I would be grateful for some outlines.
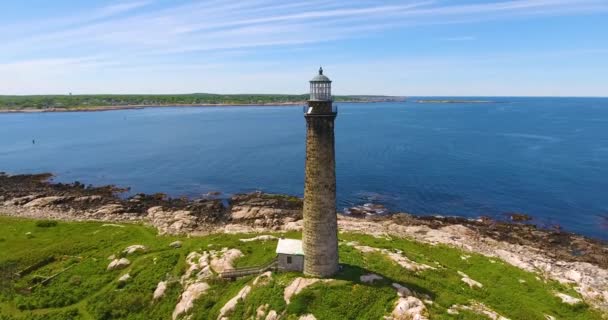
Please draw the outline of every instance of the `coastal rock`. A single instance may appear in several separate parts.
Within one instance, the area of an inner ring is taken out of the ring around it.
[[[143,252],[147,251],[147,247],[142,245],[132,245],[123,250],[123,254],[129,255],[139,251],[139,252]]]
[[[116,259],[114,260],[108,265],[107,270],[117,270],[122,269],[130,265],[131,262],[127,259],[126,258],[122,258],[120,259]]]
[[[287,304],[289,304],[291,298],[299,293],[304,289],[309,286],[322,280],[320,279],[314,278],[306,278],[298,277],[291,282],[284,290],[284,299]],[[324,281],[332,281],[330,280],[323,280]]]
[[[41,196],[37,195],[27,195],[29,196],[18,197],[4,202],[4,205],[7,206],[13,205],[20,206],[32,201]]]
[[[259,192],[255,192],[244,194],[237,194],[231,197],[230,201],[232,205],[245,205],[263,207],[279,208],[292,209],[301,209],[303,205],[303,200],[294,196],[279,194],[270,194],[261,192],[257,191]]]
[[[127,282],[131,277],[129,273],[128,273],[126,274],[125,274],[118,279],[118,282]]]
[[[272,273],[271,271],[267,271],[263,273],[255,278],[252,283],[255,286],[259,285],[263,285],[267,284],[272,277]]]
[[[207,291],[210,287],[207,283],[203,282],[196,282],[187,286],[183,293],[181,294],[180,299],[176,306],[172,315],[172,319],[175,320],[180,316],[192,309],[194,301]]]
[[[393,283],[392,286],[397,292],[398,296],[403,297],[412,296],[413,294],[413,292],[408,288],[398,283]]]
[[[372,283],[376,281],[377,280],[381,280],[385,278],[375,274],[367,274],[365,275],[361,275],[360,277],[360,281],[364,283]]]
[[[178,249],[176,248],[181,248],[182,246],[182,242],[180,241],[176,241],[169,244],[170,247],[174,248]]]
[[[299,220],[294,222],[289,222],[284,225],[284,230],[287,231],[301,231],[303,228],[303,220]]]
[[[232,206],[230,216],[232,221],[242,223],[254,224],[258,226],[268,227],[279,226],[284,218],[302,219],[302,210],[303,204],[301,199],[293,197],[280,195],[274,195],[259,193],[252,193],[232,196],[231,201]]]
[[[251,286],[247,285],[241,289],[237,294],[237,295],[230,299],[221,309],[218,318],[219,319],[223,318],[234,310],[239,302],[245,299],[250,292],[251,290]]]
[[[537,274],[539,280],[550,279],[569,285],[580,294],[585,302],[604,311],[608,310],[608,247],[596,241],[562,231],[536,229],[532,225],[503,223],[486,217],[478,219],[466,219],[454,217],[417,217],[405,214],[396,214],[390,217],[376,217],[368,219],[359,219],[338,215],[339,231],[358,232],[384,238],[405,237],[424,243],[449,245],[466,251],[478,253],[490,257],[497,263],[507,263]],[[254,228],[252,220],[233,221],[227,224],[232,212],[215,203],[195,200],[170,199],[166,197],[138,196],[138,203],[130,203],[114,196],[116,187],[87,188],[83,191],[82,185],[40,183],[49,177],[9,177],[0,175],[0,184],[2,203],[1,212],[5,215],[43,219],[82,220],[106,220],[110,222],[137,221],[145,219],[151,224],[157,225],[144,215],[125,217],[125,213],[96,216],[98,202],[105,204],[122,205],[125,212],[143,213],[153,211],[151,207],[157,207],[162,212],[166,211],[167,217],[161,219],[159,231],[164,234],[174,221],[174,210],[183,209],[191,212],[188,218],[181,222],[180,233],[190,233],[223,231],[242,232],[267,232],[278,226],[285,230],[301,230],[302,223],[301,216],[262,217]],[[262,206],[268,204],[269,208],[302,211],[298,204],[298,199],[285,196],[266,196],[253,194],[229,199],[232,206]],[[25,204],[36,199],[51,196],[74,198],[74,201],[61,202],[61,206],[34,207],[24,208]],[[75,201],[82,197],[96,197],[92,205],[83,200]],[[218,221],[223,224],[204,225],[203,221]],[[109,223],[103,226],[119,227],[119,224]]]
[[[412,296],[406,297],[399,297],[392,312],[390,316],[384,318],[387,320],[414,319],[417,320],[428,320],[428,312],[424,304],[421,300],[417,298]]]
[[[582,300],[563,293],[555,292],[555,296],[561,299],[563,303],[571,305],[574,305],[582,302]]]
[[[575,270],[568,270],[568,271],[564,273],[564,277],[574,282],[575,283],[577,283],[581,281],[583,276],[581,273]]]
[[[466,226],[458,224],[452,225],[448,224],[434,228],[424,225],[418,225],[412,224],[411,220],[404,220],[406,224],[394,223],[394,219],[377,222],[339,216],[338,223],[341,231],[358,232],[374,235],[383,235],[388,234],[399,237],[408,237],[421,242],[433,245],[438,244],[448,245],[494,258],[499,258],[506,262],[529,272],[537,273],[543,277],[565,283],[573,283],[573,277],[577,278],[573,270],[581,275],[580,280],[574,288],[579,293],[583,296],[586,302],[603,310],[608,310],[608,269],[587,262],[573,261],[569,262],[549,257],[542,249],[497,240],[481,236],[476,232]],[[399,215],[403,217],[407,218],[407,215]]]
[[[196,217],[198,222],[201,223],[213,224],[222,223],[226,222],[229,218],[229,213],[227,209],[224,205],[223,200],[219,199],[196,199],[184,209],[186,209],[191,212],[192,215]]]
[[[93,216],[99,217],[109,215],[113,215],[118,214],[124,212],[124,207],[120,204],[108,204],[97,209],[93,214]]]
[[[458,271],[458,274],[462,277],[461,280],[462,281],[467,284],[468,284],[470,288],[476,288],[474,287],[482,288],[483,286],[482,284],[472,279],[467,275],[464,273],[460,271]]]
[[[210,254],[207,252],[203,252],[203,254],[196,252],[190,252],[186,258],[186,263],[188,267],[185,272],[181,279],[183,285],[189,282],[191,277],[196,273],[196,279],[201,280],[209,278],[213,276],[213,274],[209,265]]]
[[[260,305],[256,310],[256,315],[255,319],[257,320],[264,319],[265,315],[266,317],[267,309],[269,308],[269,304],[263,304],[265,305]]]
[[[234,269],[233,264],[235,260],[243,256],[242,252],[237,249],[229,249],[225,248],[220,252],[215,254],[211,260],[210,265],[213,270],[217,273],[221,273],[227,270]]]
[[[102,199],[102,197],[98,195],[95,195],[91,196],[84,196],[75,198],[73,201],[78,202],[93,202],[98,201]]]
[[[411,260],[402,254],[401,253],[391,252],[385,249],[384,248],[383,252],[388,255],[390,259],[391,259],[399,265],[406,269],[414,271],[420,271],[430,269],[434,270],[435,268],[425,264],[415,262]]]
[[[231,216],[232,220],[240,221],[245,220],[249,220],[264,219],[264,221],[272,220],[276,217],[279,217],[289,213],[285,212],[283,209],[277,208],[272,208],[252,206],[234,206],[231,212]]]
[[[399,265],[404,268],[413,271],[420,271],[428,269],[436,269],[430,266],[412,261],[401,253],[391,251],[386,249],[382,249],[366,246],[360,245],[355,242],[350,242],[345,245],[351,246],[363,253],[379,252],[384,254],[388,256],[392,260]]]
[[[35,199],[29,202],[24,205],[23,206],[27,208],[36,207],[44,207],[61,202],[66,200],[66,197],[52,196],[48,196],[50,197],[44,197]]]
[[[275,310],[271,310],[266,317],[265,320],[278,320],[279,318],[279,316]]]
[[[102,227],[113,227],[122,228],[126,227],[124,225],[114,224],[103,224]]]
[[[463,310],[475,313],[483,316],[488,318],[492,320],[510,320],[494,311],[486,306],[482,303],[474,301],[472,301],[470,305],[453,305],[447,310],[448,314],[459,314],[458,310]]]
[[[165,211],[162,207],[158,206],[147,209],[147,219],[158,229],[160,234],[173,234],[175,235],[187,233],[195,230],[198,224],[196,216],[192,215],[191,211],[182,210],[174,211]]]
[[[228,224],[223,227],[223,232],[228,234],[249,233],[262,232],[266,232],[269,231],[265,229],[260,227],[258,228],[246,225],[238,224]]]
[[[20,208],[10,208],[9,214],[36,218],[75,219],[88,219],[112,221],[138,221],[143,219],[148,209],[157,206],[172,207],[171,211],[189,210],[199,223],[214,223],[223,222],[228,219],[228,213],[221,199],[202,199],[192,200],[185,198],[173,199],[161,194],[148,195],[144,194],[139,194],[127,199],[120,197],[120,193],[128,190],[110,185],[97,187],[87,186],[77,182],[71,184],[59,183],[54,183],[48,180],[52,176],[48,174],[32,175],[18,175],[12,176],[0,173],[0,196],[2,200],[0,206],[16,206]],[[48,198],[33,203],[24,208],[25,203],[31,202],[38,198]]]
[[[245,242],[260,241],[276,240],[277,238],[277,237],[270,235],[260,235],[252,238],[240,239],[241,242]]]
[[[167,283],[166,281],[162,281],[160,282],[159,282],[153,294],[153,300],[157,300],[162,298],[163,297],[164,297],[167,287]]]
[[[509,213],[508,215],[511,221],[518,222],[527,222],[532,220],[532,217],[529,215],[524,213],[520,213],[514,212],[516,213]]]

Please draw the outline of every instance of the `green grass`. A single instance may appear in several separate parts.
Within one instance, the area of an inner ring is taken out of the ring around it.
[[[283,298],[283,293],[286,286],[299,275],[293,273],[276,274],[269,282],[268,284],[261,286],[255,288],[243,303],[238,304],[236,309],[232,315],[233,319],[247,319],[255,315],[258,307],[265,304],[269,305],[268,310],[284,310],[287,305]]]
[[[219,234],[201,237],[158,236],[154,229],[136,224],[113,227],[94,222],[53,222],[0,217],[0,320],[19,319],[169,319],[181,293],[181,285],[175,281],[171,283],[163,299],[152,301],[152,295],[159,281],[177,279],[186,270],[185,257],[189,252],[230,248],[239,248],[245,255],[236,262],[236,266],[252,266],[264,264],[273,258],[276,241],[242,242],[238,239],[256,236],[252,234]],[[359,234],[341,234],[340,256],[343,269],[332,282],[314,284],[292,298],[288,306],[283,299],[284,290],[300,273],[277,273],[266,284],[255,286],[247,298],[239,303],[231,316],[232,320],[254,318],[259,305],[269,304],[269,309],[284,314],[284,319],[297,319],[299,315],[311,313],[319,319],[380,319],[391,311],[398,296],[390,285],[397,282],[429,297],[434,303],[427,306],[432,319],[480,319],[479,315],[469,312],[452,315],[447,314],[447,309],[454,304],[469,304],[473,299],[512,319],[544,319],[545,313],[560,319],[602,319],[602,315],[584,304],[569,307],[552,295],[554,290],[577,296],[573,289],[554,282],[546,283],[537,279],[535,274],[523,271],[500,261],[469,253],[470,258],[462,260],[460,250],[444,246],[431,246],[404,239],[381,239]],[[251,276],[233,282],[215,279],[209,282],[211,289],[195,302],[192,319],[216,319],[223,305],[255,277]],[[402,268],[378,252],[364,254],[344,243],[354,240],[364,245],[401,251],[412,260],[438,268],[416,273]],[[124,270],[106,271],[110,255],[120,256],[123,249],[135,243],[149,247],[148,251],[128,256],[132,264]],[[480,289],[471,289],[461,281],[457,271],[464,272],[485,286]],[[386,278],[372,285],[360,283],[359,277],[372,271]],[[119,284],[117,278],[128,272],[132,278],[124,284]],[[180,249],[169,248],[169,244],[177,239],[184,243]],[[32,266],[30,271],[17,278],[14,274]],[[39,282],[53,275],[57,275],[45,285]],[[288,233],[286,237],[299,238],[300,233]]]
[[[302,315],[311,313],[320,319],[382,319],[382,316],[390,313],[392,305],[396,296],[393,289],[386,285],[376,286],[360,284],[347,281],[336,281],[328,283],[318,283],[305,290],[293,299],[287,309],[289,314]]]
[[[404,239],[385,240],[363,235],[343,234],[342,240],[355,241],[374,247],[402,250],[412,260],[439,267],[438,269],[419,273],[406,272],[380,253],[362,254],[349,246],[341,246],[341,259],[346,263],[382,275],[419,292],[428,294],[434,302],[430,309],[435,319],[454,319],[454,317],[445,313],[448,308],[455,304],[467,304],[471,300],[482,302],[497,312],[512,319],[544,319],[544,314],[552,315],[559,319],[601,319],[601,315],[585,305],[571,306],[564,304],[551,293],[555,290],[578,297],[574,290],[555,282],[546,283],[537,279],[535,274],[529,273],[498,260],[470,253],[465,253],[471,257],[462,260],[463,252],[446,246],[431,246]],[[457,271],[461,271],[485,286],[480,289],[471,289],[461,281]]]

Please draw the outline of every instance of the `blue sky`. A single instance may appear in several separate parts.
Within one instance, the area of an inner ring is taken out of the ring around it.
[[[211,92],[216,93],[305,93],[308,87],[307,81],[321,64],[334,82],[334,94],[445,95],[474,96],[608,96],[608,0],[524,0],[506,1],[452,0],[380,1],[220,0],[198,1],[170,0],[85,1],[68,0],[8,0],[0,2],[0,94],[169,93]]]

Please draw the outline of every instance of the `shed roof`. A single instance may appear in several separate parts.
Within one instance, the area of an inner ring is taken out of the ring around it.
[[[276,251],[277,255],[278,254],[304,255],[303,249],[302,242],[301,240],[293,239],[279,239]]]

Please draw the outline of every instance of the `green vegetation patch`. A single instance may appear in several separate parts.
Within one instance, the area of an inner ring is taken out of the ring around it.
[[[195,306],[192,311],[193,319],[199,320],[212,319],[216,319],[220,313],[220,309],[244,287],[247,283],[251,281],[252,276],[241,278],[235,281],[221,280],[210,281],[211,289],[198,299]]]
[[[326,283],[318,283],[306,289],[301,293],[293,298],[287,309],[289,314],[298,315],[313,314],[319,319],[382,319],[383,316],[389,314],[396,297],[395,291],[389,286],[384,285],[376,286],[362,284],[339,280]]]
[[[135,260],[132,268],[114,272],[114,276],[127,274],[131,277],[125,282],[112,282],[105,293],[98,295],[89,304],[90,313],[97,319],[114,319],[127,318],[131,315],[138,314],[145,314],[149,318],[141,317],[147,319],[156,317],[161,318],[173,310],[174,304],[180,293],[180,289],[174,276],[174,269],[181,257],[178,252],[167,251],[156,254],[147,255]],[[169,281],[168,289],[165,293],[165,298],[155,302],[150,301],[157,286],[160,281]]]
[[[257,286],[242,303],[238,304],[235,310],[231,315],[234,319],[248,319],[255,316],[258,308],[264,305],[268,305],[267,311],[274,310],[279,312],[286,309],[287,305],[283,296],[285,288],[296,278],[301,275],[294,273],[282,273],[280,274],[275,274],[272,279],[263,285]]]
[[[430,297],[434,304],[427,307],[435,319],[454,319],[453,315],[447,314],[447,309],[454,305],[467,305],[474,301],[481,302],[503,316],[513,319],[545,319],[545,314],[561,319],[601,319],[599,313],[584,304],[572,306],[562,303],[552,292],[557,291],[577,297],[581,297],[573,289],[553,281],[546,283],[538,278],[535,274],[527,272],[496,259],[461,251],[453,248],[441,245],[433,246],[405,239],[382,239],[360,234],[341,234],[342,242],[340,249],[341,261],[351,266],[350,274],[357,270],[349,279],[364,272],[371,272],[381,275],[391,282],[402,284],[414,291]],[[436,269],[414,272],[404,269],[381,253],[362,253],[352,247],[346,245],[345,241],[355,241],[368,246],[402,252],[411,260],[431,266]],[[483,288],[471,288],[462,281],[458,271],[462,272],[482,284]]]
[[[11,110],[32,109],[85,109],[93,107],[117,106],[166,105],[194,105],[217,104],[242,105],[255,104],[270,104],[297,103],[305,101],[309,98],[309,94],[295,95],[261,94],[239,94],[227,95],[199,93],[195,94],[157,95],[42,95],[20,96],[0,96],[0,110],[5,109]],[[360,102],[382,100],[394,100],[393,97],[373,96],[335,96],[334,100],[338,102],[343,101]]]
[[[275,258],[276,241],[243,242],[239,239],[254,237],[258,234],[218,234],[201,237],[158,236],[154,229],[133,223],[118,226],[94,222],[50,222],[0,217],[0,273],[0,320],[19,319],[170,319],[183,289],[179,281],[187,267],[185,260],[189,253],[238,247],[245,255],[236,261],[236,265],[245,267],[263,265]],[[481,319],[480,315],[470,311],[460,311],[456,315],[446,312],[453,305],[470,305],[474,300],[510,319],[545,319],[545,314],[561,319],[601,320],[603,315],[584,304],[572,306],[563,303],[553,295],[556,290],[580,298],[573,289],[555,282],[543,282],[534,274],[523,271],[501,261],[443,246],[431,246],[404,239],[386,239],[349,233],[341,234],[340,254],[342,269],[331,282],[317,282],[291,298],[291,304],[284,302],[284,290],[294,279],[303,275],[296,273],[274,273],[271,279],[254,286],[248,296],[237,304],[230,319],[249,319],[255,316],[260,306],[268,305],[267,311],[274,310],[285,319],[297,319],[300,315],[312,313],[319,319],[380,319],[392,311],[398,298],[391,284],[398,283],[414,291],[421,300],[433,301],[425,304],[432,319]],[[217,279],[209,280],[210,289],[197,300],[189,313],[193,319],[216,319],[221,308],[246,285],[252,285],[255,275],[233,281]],[[402,254],[414,262],[428,265],[435,269],[413,272],[402,267],[381,251],[363,253],[352,246],[349,241]],[[121,270],[107,271],[110,255],[129,258],[131,264]],[[160,281],[168,281],[168,287],[163,298],[153,300],[153,294]],[[458,271],[483,284],[483,288],[471,288],[462,281]],[[147,246],[147,251],[128,255],[122,253],[125,248],[135,244]],[[372,284],[361,283],[360,277],[370,273],[381,275],[383,279]],[[177,240],[183,241],[181,248],[171,248],[169,244]],[[291,232],[284,235],[289,238],[300,238],[300,233]],[[131,277],[122,283],[119,278],[128,273]]]
[[[42,221],[37,221],[35,225],[38,227],[45,228],[54,227],[58,225],[58,221],[50,220],[40,220]]]

